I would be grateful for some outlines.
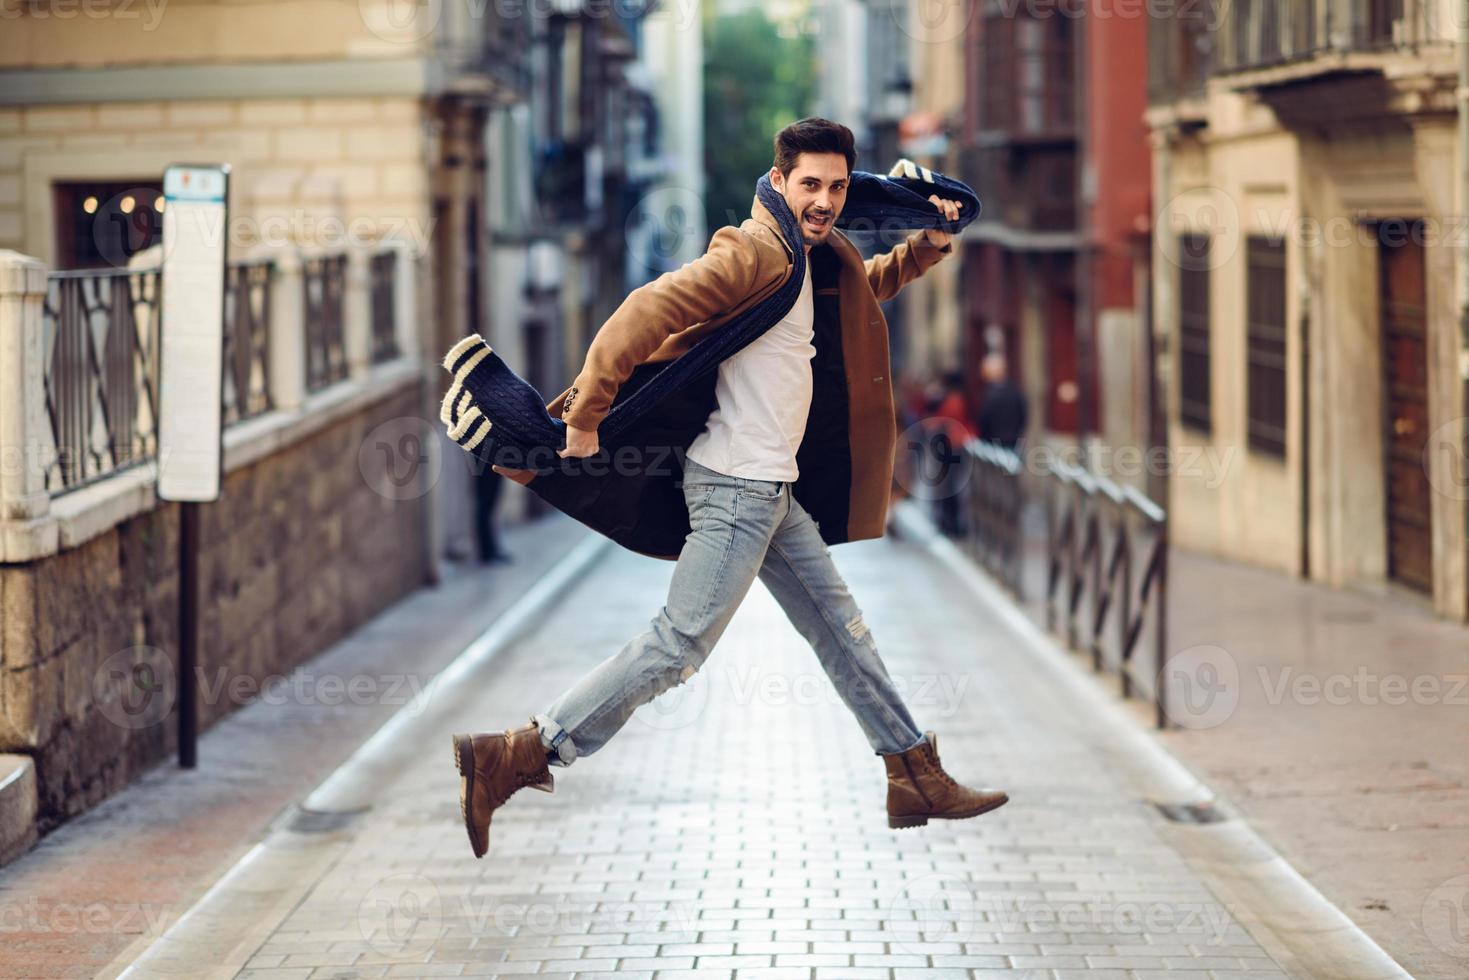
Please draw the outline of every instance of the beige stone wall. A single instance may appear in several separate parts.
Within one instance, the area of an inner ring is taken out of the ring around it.
[[[31,6],[28,0],[0,0],[0,67],[91,67],[179,63],[206,64],[236,61],[281,61],[359,57],[398,57],[414,53],[425,40],[452,26],[443,12],[455,4],[411,4],[383,0],[135,0],[129,3],[68,0]]]
[[[278,99],[79,105],[0,109],[0,245],[55,263],[53,181],[100,179],[158,179],[170,163],[220,161],[232,165],[231,246],[244,249],[259,242],[343,245],[396,234],[427,251],[431,231],[427,183],[429,142],[419,99],[407,98]]]
[[[1298,538],[1299,434],[1298,345],[1292,333],[1287,341],[1287,403],[1288,451],[1284,460],[1248,450],[1246,407],[1247,391],[1245,324],[1247,288],[1246,237],[1287,227],[1300,212],[1296,142],[1291,136],[1256,123],[1253,128],[1240,127],[1237,137],[1174,155],[1174,185],[1163,199],[1171,201],[1169,236],[1195,230],[1213,235],[1211,280],[1213,431],[1207,435],[1177,426],[1177,390],[1173,392],[1171,444],[1179,449],[1172,481],[1172,504],[1176,540],[1185,545],[1287,571],[1295,570]],[[1299,250],[1293,241],[1287,248],[1287,325],[1297,323]],[[1229,106],[1224,114],[1231,115],[1241,107]]]
[[[1211,284],[1213,432],[1207,436],[1179,425],[1175,340],[1170,435],[1177,462],[1200,450],[1208,464],[1201,474],[1174,471],[1171,502],[1174,540],[1185,546],[1290,572],[1300,571],[1302,467],[1310,466],[1308,553],[1312,578],[1337,586],[1381,584],[1387,575],[1382,413],[1384,400],[1377,246],[1361,232],[1363,220],[1423,217],[1444,233],[1431,237],[1425,254],[1428,308],[1430,429],[1439,430],[1465,415],[1456,368],[1460,350],[1453,262],[1461,231],[1454,222],[1454,119],[1444,115],[1313,138],[1282,131],[1269,110],[1243,97],[1215,90],[1209,99],[1205,138],[1176,140],[1154,151],[1167,156],[1156,169],[1168,185],[1159,189],[1161,235],[1197,229],[1214,235]],[[1287,234],[1288,452],[1283,462],[1248,450],[1246,427],[1246,236],[1253,231]],[[1455,460],[1441,454],[1429,462],[1433,496],[1435,610],[1458,619],[1469,615],[1465,606],[1464,503],[1450,468]],[[1161,326],[1176,337],[1176,271],[1166,244],[1155,274],[1170,280],[1156,288]],[[1310,348],[1309,409],[1302,404],[1300,322],[1307,316]],[[1302,432],[1309,412],[1310,460],[1302,456]]]
[[[423,392],[412,384],[288,448],[227,474],[220,501],[201,506],[201,730],[230,713],[265,680],[301,664],[424,582],[423,513],[428,497],[394,501],[374,491],[359,468],[358,448],[367,434],[383,421],[418,414]],[[166,505],[133,518],[80,546],[35,563],[0,566],[0,626],[4,655],[0,667],[0,752],[22,752],[36,759],[43,832],[106,797],[177,749],[177,704],[161,716],[149,705],[130,721],[106,701],[107,686],[98,679],[134,646],[156,647],[177,663],[178,506]],[[363,454],[366,465],[379,465],[380,455]]]

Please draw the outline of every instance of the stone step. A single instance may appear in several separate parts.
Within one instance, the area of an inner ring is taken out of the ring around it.
[[[36,821],[38,806],[37,788],[33,761],[29,756],[0,753],[0,866],[7,864],[29,849],[37,840]]]

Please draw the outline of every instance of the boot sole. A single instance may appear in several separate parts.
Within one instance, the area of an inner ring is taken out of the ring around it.
[[[456,768],[460,776],[460,797],[461,813],[474,856],[478,859],[483,857],[487,850],[480,847],[473,826],[470,801],[474,786],[474,763],[472,737],[465,735],[457,735],[452,737]]]
[[[895,816],[889,816],[888,825],[890,829],[903,829],[922,826],[926,825],[930,819],[967,819],[990,812],[1009,802],[1009,797],[1005,796],[998,800],[969,812],[949,814],[938,814]]]

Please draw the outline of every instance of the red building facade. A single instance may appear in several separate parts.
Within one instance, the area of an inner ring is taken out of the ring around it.
[[[985,216],[966,233],[965,314],[969,368],[974,377],[983,355],[997,350],[1007,354],[1012,377],[1024,385],[1035,409],[1031,438],[1093,434],[1129,439],[1136,433],[1111,432],[1102,411],[1108,398],[1133,399],[1143,363],[1126,352],[1142,349],[1116,334],[1142,331],[1145,319],[1137,313],[1144,290],[1149,220],[1150,150],[1143,114],[1147,103],[1147,22],[1142,9],[1134,13],[1104,0],[973,0],[966,45],[967,98],[963,140],[964,171],[986,204]]]

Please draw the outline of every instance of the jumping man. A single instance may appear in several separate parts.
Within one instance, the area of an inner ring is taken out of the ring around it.
[[[757,195],[750,220],[717,230],[705,255],[633,291],[597,333],[574,385],[550,407],[567,424],[563,457],[589,457],[601,450],[597,430],[624,380],[641,364],[670,360],[781,286],[792,271],[793,248],[805,248],[807,269],[798,299],[785,318],[719,364],[708,422],[686,449],[682,489],[691,528],[677,557],[666,603],[646,630],[594,668],[522,728],[453,737],[464,822],[476,857],[487,853],[492,813],[522,787],[555,788],[549,765],[566,766],[601,749],[642,704],[691,677],[704,663],[758,575],[806,640],[887,770],[888,826],[914,828],[933,818],[971,818],[1007,803],[1004,791],[963,787],[942,770],[933,732],[920,731],[885,669],[871,631],[833,562],[825,542],[881,537],[885,527],[895,436],[886,324],[878,307],[952,251],[949,233],[933,228],[917,231],[889,252],[866,260],[836,227],[855,160],[853,133],[837,122],[809,117],[778,132],[769,180],[799,222],[801,242],[789,242]],[[928,198],[951,222],[958,217],[959,203],[933,195]],[[497,472],[527,483],[528,472],[494,467]],[[831,526],[821,528],[808,506]]]

